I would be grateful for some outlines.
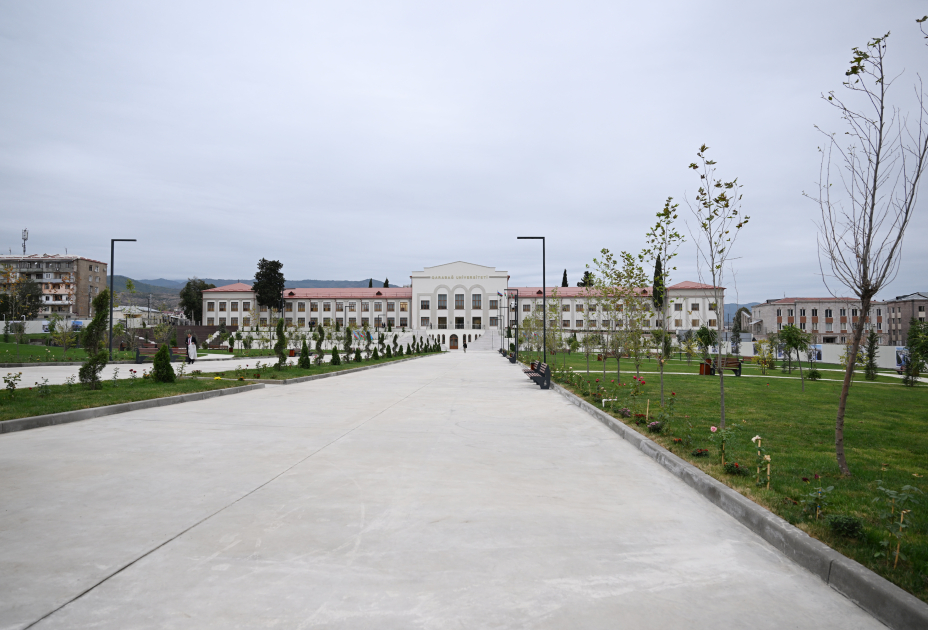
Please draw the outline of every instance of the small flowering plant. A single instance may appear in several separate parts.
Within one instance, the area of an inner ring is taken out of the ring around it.
[[[129,374],[130,382],[134,383],[137,381],[138,377],[138,373],[137,371],[133,369],[129,369]]]
[[[726,445],[734,439],[737,425],[733,425],[728,428],[721,429],[715,426],[710,426],[710,439],[717,447],[720,458],[720,464],[725,467]]]
[[[655,421],[647,424],[648,431],[652,433],[661,433],[664,427],[663,423],[659,421]]]

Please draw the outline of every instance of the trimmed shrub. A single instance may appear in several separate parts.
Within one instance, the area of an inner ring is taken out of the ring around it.
[[[301,353],[299,359],[298,366],[303,369],[309,369],[311,366],[311,362],[310,358],[309,351],[306,341],[304,337],[302,344]]]
[[[834,534],[844,537],[853,538],[859,538],[864,532],[864,528],[861,519],[853,516],[839,515],[833,515],[826,518],[826,523]]]
[[[817,369],[813,368],[808,372],[807,377],[809,380],[814,381],[818,380],[821,378],[821,374]]]
[[[276,342],[274,348],[275,355],[278,357],[278,369],[285,365],[287,360],[287,345],[284,324],[284,319],[280,318],[277,323],[276,330]]]
[[[108,362],[108,354],[107,350],[103,350],[91,356],[81,367],[78,374],[80,382],[89,389],[100,389],[101,385],[100,376],[102,370]]]
[[[154,357],[153,368],[151,373],[151,377],[154,382],[173,383],[176,379],[175,373],[170,363],[170,351],[167,345],[162,345]]]
[[[390,346],[387,346],[386,348],[385,357],[388,358],[392,358],[393,356]]]
[[[357,362],[361,362],[361,356],[360,351],[359,349],[355,349],[354,361]]]
[[[372,356],[373,360],[380,360],[380,356],[378,352],[378,349],[375,347],[373,351],[373,355]]]
[[[332,358],[329,365],[341,365],[341,359],[337,348],[333,348],[332,353]]]

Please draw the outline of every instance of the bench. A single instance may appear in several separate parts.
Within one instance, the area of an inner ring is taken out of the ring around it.
[[[726,370],[724,369],[732,370],[736,376],[740,377],[742,373],[742,362],[736,358],[725,357],[720,359],[714,364],[710,363],[711,367],[709,374],[711,375],[715,375],[717,369]]]
[[[150,357],[152,361],[160,348],[156,346],[157,347],[147,347],[137,348],[135,361],[137,365],[145,362],[146,358]],[[187,353],[186,348],[170,348],[170,361],[181,361],[186,359]]]
[[[533,363],[530,368],[522,370],[529,378],[543,389],[549,389],[550,387],[551,376],[550,367],[545,363]]]

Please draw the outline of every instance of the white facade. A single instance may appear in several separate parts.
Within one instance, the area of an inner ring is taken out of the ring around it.
[[[509,277],[507,272],[484,266],[463,262],[456,262],[432,267],[411,274],[411,294],[413,310],[413,326],[417,329],[459,329],[474,330],[499,328],[501,312],[505,305],[505,298]]]

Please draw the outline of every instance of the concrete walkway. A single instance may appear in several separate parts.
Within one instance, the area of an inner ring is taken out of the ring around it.
[[[411,628],[768,628],[853,629],[883,626],[783,556],[555,392],[538,390],[516,367],[491,352],[458,352],[340,377],[0,436],[0,629],[13,628]]]

